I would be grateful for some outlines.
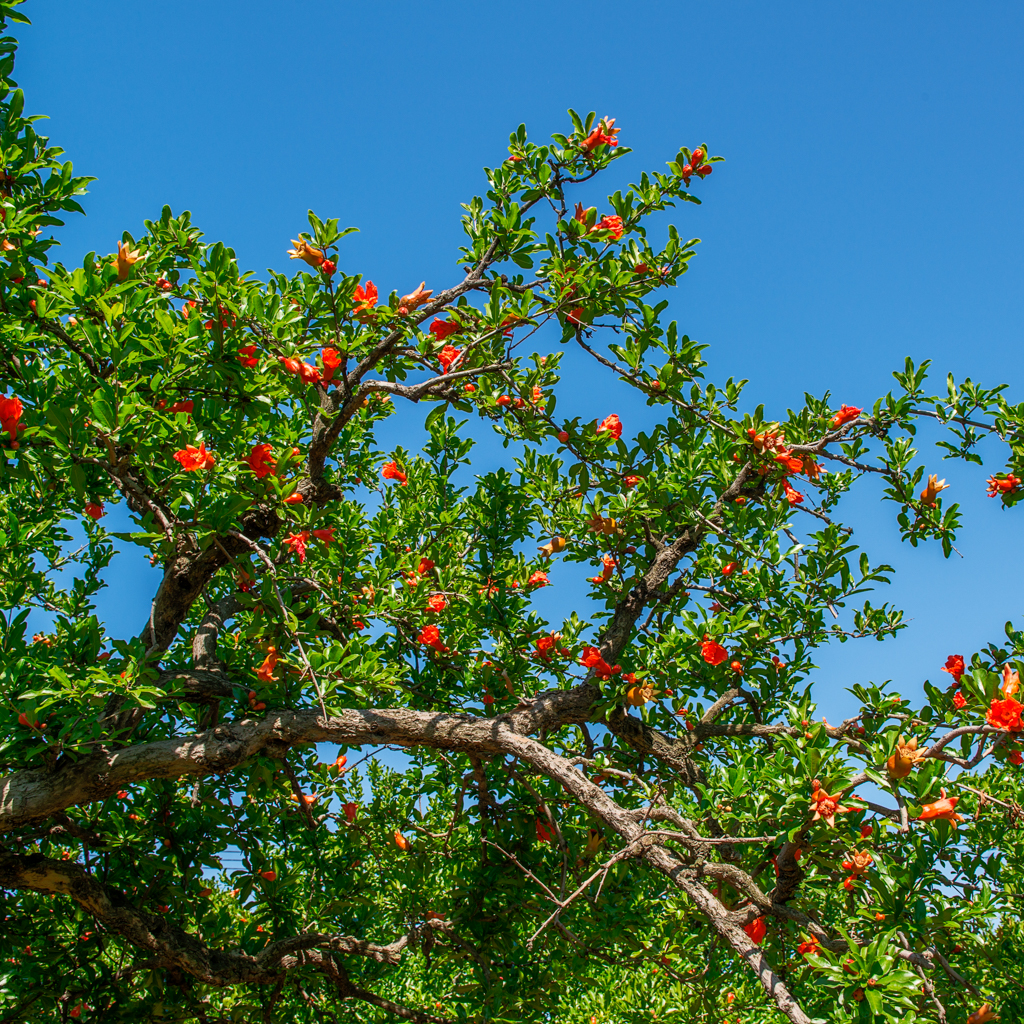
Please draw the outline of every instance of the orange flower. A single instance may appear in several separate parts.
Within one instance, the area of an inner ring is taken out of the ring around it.
[[[399,849],[403,851],[409,851],[410,845],[408,841],[400,831],[395,830],[394,835],[394,842]]]
[[[561,633],[555,633],[536,639],[535,644],[536,649],[534,656],[546,662],[550,662],[552,655],[556,653],[566,657],[569,653],[567,649],[559,647],[561,639]]]
[[[399,300],[400,313],[403,309],[407,312],[411,311],[428,302],[432,294],[432,290],[425,289],[425,280],[414,291],[401,297]]]
[[[589,156],[598,145],[604,144],[614,148],[618,145],[618,141],[615,137],[621,130],[613,127],[615,122],[615,118],[604,118],[599,122],[598,126],[591,131],[587,137],[580,142],[580,146]]]
[[[958,710],[962,709],[968,703],[959,689],[954,692],[952,699],[954,707]]]
[[[621,217],[616,215],[607,215],[602,217],[596,226],[596,230],[608,230],[611,234],[612,240],[618,241],[622,236],[624,231],[623,221]]]
[[[943,819],[949,821],[953,828],[956,828],[958,822],[963,821],[963,817],[955,812],[955,807],[960,797],[947,798],[945,789],[940,789],[941,799],[930,804],[924,805],[920,814],[916,820],[921,821]]]
[[[323,263],[325,258],[323,252],[310,245],[306,240],[292,240],[292,243],[295,248],[287,251],[290,259],[301,259],[311,266],[316,267],[320,267]]]
[[[804,500],[804,495],[796,490],[789,484],[788,480],[784,480],[784,493],[787,500],[791,506],[802,503]]]
[[[920,498],[923,504],[934,507],[937,496],[942,490],[948,489],[949,485],[946,484],[944,479],[939,481],[936,474],[930,474],[925,488],[921,493]]]
[[[987,482],[988,486],[987,495],[993,497],[1002,494],[1004,496],[1015,492],[1020,486],[1021,480],[1012,474],[1009,474],[1001,479],[994,476],[990,476]]]
[[[257,670],[256,675],[259,680],[266,683],[279,681],[273,674],[280,657],[274,645],[267,648],[267,655],[259,669]]]
[[[800,473],[803,469],[804,463],[802,458],[798,456],[793,456],[790,450],[784,449],[774,456],[774,461],[782,466],[786,473]]]
[[[617,414],[611,414],[604,419],[599,425],[596,430],[597,435],[606,432],[613,438],[617,440],[621,438],[622,430],[622,424]]]
[[[271,446],[267,444],[258,444],[253,446],[248,459],[242,462],[253,471],[257,478],[261,479],[273,473],[276,466],[276,462],[271,455]]]
[[[784,434],[777,430],[777,424],[773,424],[760,434],[753,428],[748,428],[747,433],[752,445],[757,451],[762,453],[775,450],[780,451],[785,441]]]
[[[606,555],[602,558],[603,566],[602,575],[589,578],[589,581],[595,583],[606,583],[611,577],[616,567],[616,562],[614,558]]]
[[[449,337],[460,332],[463,328],[460,324],[450,321],[445,321],[439,318],[435,318],[431,324],[430,328],[430,332],[435,335],[438,342],[443,342]]]
[[[798,953],[802,955],[811,956],[816,956],[821,955],[821,951],[817,937],[812,935],[810,939],[800,943],[798,947]]]
[[[450,345],[445,345],[438,355],[438,359],[440,363],[443,373],[448,373],[450,368],[453,363],[457,362],[462,353],[457,349]]]
[[[382,468],[382,476],[386,479],[395,479],[403,486],[407,486],[407,475],[399,469],[395,461],[385,462]]]
[[[713,666],[719,666],[728,656],[727,650],[710,637],[705,635],[701,644],[701,656],[705,662]]]
[[[860,416],[862,409],[857,407],[848,406],[843,404],[838,412],[832,418],[832,424],[833,428],[838,428],[849,422],[854,421]]]
[[[1000,1020],[999,1016],[991,1013],[991,1004],[985,1003],[977,1010],[971,1013],[967,1020],[967,1024],[984,1024],[991,1021]]]
[[[1020,685],[1019,674],[1007,664],[1003,668],[1002,672],[1003,678],[1003,683],[1000,688],[1004,698],[1011,698],[1017,691]]]
[[[531,575],[527,581],[527,586],[545,586],[550,584],[547,574],[541,571],[536,571]]]
[[[23,407],[20,399],[15,396],[10,397],[0,396],[0,430],[7,432],[13,447],[18,447],[17,436],[20,425],[20,420],[23,414]]]
[[[849,808],[840,808],[838,798],[830,796],[821,788],[818,781],[814,780],[812,787],[811,807],[814,811],[812,822],[821,819],[825,820],[830,827],[835,827],[835,815],[850,810]]]
[[[112,265],[117,269],[118,280],[122,282],[126,280],[129,275],[132,265],[141,258],[141,254],[139,250],[131,250],[129,246],[120,241],[117,242],[118,249]]]
[[[756,944],[760,944],[764,939],[767,931],[765,918],[761,916],[744,926],[744,931]]]
[[[354,290],[353,297],[354,304],[353,313],[361,322],[366,323],[372,321],[374,314],[373,310],[377,303],[378,295],[378,290],[372,281],[367,281],[365,288],[358,284]]]
[[[949,655],[946,660],[945,664],[941,670],[950,674],[954,679],[958,685],[965,670],[965,663],[962,655]]]
[[[417,638],[417,642],[426,646],[430,646],[436,651],[441,654],[447,653],[450,649],[441,641],[438,627],[435,625],[428,625],[423,628]]]
[[[990,725],[1011,732],[1019,732],[1024,730],[1024,725],[1021,718],[1021,712],[1024,708],[1022,704],[1012,697],[1001,700],[993,699],[986,717],[986,722]]]
[[[427,609],[432,612],[438,613],[443,611],[447,606],[447,600],[443,594],[436,594],[427,599]]]
[[[198,448],[187,444],[185,449],[174,453],[173,457],[182,467],[187,472],[200,471],[212,467],[216,461],[214,456],[205,450],[205,442],[201,442]]]
[[[353,823],[356,817],[358,806],[355,802],[348,802],[341,806],[349,825]]]
[[[897,779],[909,776],[915,765],[924,759],[924,751],[918,751],[918,739],[914,737],[907,743],[900,734],[894,754],[888,758],[887,765],[890,776]]]
[[[642,479],[642,477],[634,475],[628,475],[624,477],[623,483],[626,489],[631,489],[637,485]]]
[[[84,508],[84,513],[94,520],[97,520],[106,514],[102,503],[90,502],[86,502]]]

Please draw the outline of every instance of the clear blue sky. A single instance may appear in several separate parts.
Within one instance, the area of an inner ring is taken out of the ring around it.
[[[227,241],[247,269],[286,268],[286,243],[304,226],[307,207],[362,229],[343,244],[342,269],[367,274],[385,291],[456,280],[459,204],[482,190],[481,166],[502,160],[509,132],[525,120],[535,141],[566,129],[565,107],[614,116],[634,154],[619,164],[589,203],[671,158],[679,146],[705,142],[728,159],[700,189],[705,205],[675,212],[680,231],[705,239],[670,310],[686,332],[708,344],[712,378],[749,377],[748,401],[780,415],[809,391],[864,406],[886,390],[906,354],[987,383],[1008,381],[1021,399],[1024,227],[1022,208],[1024,4],[1015,3],[832,3],[522,2],[510,4],[229,0],[161,4],[103,0],[25,5],[35,27],[23,30],[17,77],[27,93],[27,110],[50,114],[49,131],[83,173],[96,175],[84,218],[65,229],[63,260],[76,263],[90,249],[109,253],[125,227],[137,234],[165,203],[190,211],[208,239]],[[983,473],[943,466],[929,453],[928,465],[950,479],[969,516],[957,559],[900,546],[892,514],[869,489],[848,508],[870,553],[900,568],[891,596],[914,620],[898,641],[844,646],[821,658],[822,706],[845,710],[840,690],[856,680],[896,678],[906,687],[936,672],[948,652],[969,654],[1023,612],[1017,586],[1024,549],[1019,520],[984,497]],[[114,626],[133,631],[138,608],[134,577],[106,599]],[[578,412],[603,415],[600,402],[582,388]]]

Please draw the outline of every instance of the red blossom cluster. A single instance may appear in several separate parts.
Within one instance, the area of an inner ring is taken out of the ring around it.
[[[698,146],[692,153],[688,162],[681,168],[681,176],[688,188],[693,174],[703,178],[713,173],[710,164],[705,163],[706,154],[702,148]]]
[[[444,654],[451,650],[441,641],[439,629],[436,625],[428,625],[423,628],[417,638],[417,643],[433,648],[437,653]]]
[[[609,666],[596,647],[586,646],[581,654],[580,663],[584,666],[592,670],[595,676],[606,680],[612,676],[621,673],[621,665]]]

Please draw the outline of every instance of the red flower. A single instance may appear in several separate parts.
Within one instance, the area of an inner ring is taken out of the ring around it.
[[[349,824],[352,824],[355,820],[358,807],[357,803],[351,802],[343,804],[342,809]]]
[[[495,400],[497,405],[500,406],[506,407],[510,405],[512,400],[509,395],[501,395]]]
[[[796,490],[789,484],[787,479],[784,483],[784,490],[785,496],[791,506],[802,503],[804,500],[804,495]]]
[[[722,575],[726,577],[730,576],[740,567],[740,563],[737,561],[731,561],[731,562],[722,567]]]
[[[1021,719],[1021,712],[1024,708],[1022,704],[1012,697],[1001,700],[993,699],[986,717],[986,722],[990,725],[1011,732],[1019,732],[1024,730],[1024,724]]]
[[[438,613],[443,611],[447,606],[446,598],[441,594],[436,594],[427,599],[427,609],[432,612]]]
[[[280,357],[280,360],[288,372],[295,374],[301,378],[304,383],[308,384],[318,382],[322,379],[319,369],[293,357]]]
[[[542,408],[543,406],[542,400],[543,394],[542,388],[536,385],[532,387],[531,394],[531,401],[534,405]]]
[[[342,364],[342,358],[336,349],[329,347],[322,350],[321,357],[324,368],[322,379],[324,383],[328,383],[334,380],[334,373]]]
[[[382,468],[382,476],[386,479],[393,479],[398,481],[403,486],[407,486],[407,476],[398,467],[396,461],[391,461],[384,464]]]
[[[767,931],[765,918],[762,916],[744,926],[744,931],[756,944],[760,944],[764,939]]]
[[[604,144],[614,148],[618,145],[618,140],[614,137],[619,133],[620,129],[614,127],[615,118],[605,118],[600,121],[597,127],[593,129],[587,137],[580,143],[580,147],[589,154],[599,145]]]
[[[84,513],[94,520],[97,520],[106,514],[102,503],[91,502],[87,502],[84,507]]]
[[[1015,766],[1021,766],[1024,762],[1024,758],[1020,751],[1013,751],[1008,758],[1009,763]]]
[[[945,664],[941,670],[950,674],[954,679],[958,685],[965,670],[965,663],[962,655],[949,655],[946,660]]]
[[[576,307],[567,314],[567,322],[572,324],[583,325],[584,323],[582,318],[583,312],[583,307]]]
[[[1020,485],[1021,480],[1012,474],[1009,474],[1001,479],[991,475],[988,481],[988,488],[987,492],[988,496],[993,497],[999,495],[1007,495],[1015,492]]]
[[[200,471],[212,467],[216,461],[214,456],[205,450],[205,442],[201,442],[198,448],[186,444],[186,448],[175,453],[173,457],[182,467],[187,472]]]
[[[328,276],[332,276],[336,271],[336,262],[329,259],[324,259],[320,266],[321,271]]]
[[[728,656],[728,651],[714,640],[705,635],[701,645],[701,655],[704,661],[713,666],[719,666]]]
[[[615,215],[603,216],[596,226],[598,230],[608,230],[611,234],[612,240],[618,241],[622,236],[624,229],[622,217]]]
[[[832,424],[833,428],[838,428],[849,422],[856,420],[862,412],[861,408],[854,407],[843,404],[838,412],[832,417]]]
[[[421,558],[416,571],[419,575],[424,575],[432,570],[436,567],[436,563],[428,558]]]
[[[372,281],[367,281],[365,287],[357,285],[353,294],[354,307],[353,314],[364,323],[373,319],[373,311],[378,299],[378,291]]]
[[[283,499],[285,504],[296,504],[303,503],[303,498],[302,494],[296,491],[287,497]]]
[[[0,430],[7,432],[13,447],[17,447],[17,435],[20,425],[20,420],[23,413],[23,405],[17,397],[10,397],[0,396]]]
[[[273,473],[276,466],[276,462],[271,455],[271,446],[267,444],[258,444],[253,446],[248,459],[242,462],[253,471],[257,478],[261,479]]]
[[[457,361],[461,355],[461,351],[449,345],[445,345],[438,355],[438,360],[442,368],[442,373],[448,373],[451,365]]]
[[[285,537],[283,543],[287,545],[291,548],[292,552],[298,554],[300,563],[305,562],[307,550],[307,545],[310,535],[309,531],[301,531],[298,533],[292,533]]]
[[[335,528],[327,528],[325,529],[317,529],[312,531],[312,536],[317,540],[326,545],[328,545],[334,541]]]
[[[175,414],[183,412],[189,414],[193,413],[194,405],[194,400],[186,400],[173,403],[166,411],[170,414]]]
[[[535,642],[536,651],[534,656],[546,662],[550,662],[552,655],[556,653],[566,656],[570,653],[567,649],[559,647],[561,638],[561,634],[553,634],[538,638]]]
[[[598,649],[591,646],[585,646],[579,662],[584,666],[591,669],[598,678],[607,679],[611,676],[621,673],[621,665],[611,666],[602,658]]]
[[[611,414],[604,419],[597,427],[596,434],[607,432],[612,438],[617,440],[621,438],[622,430],[622,424],[617,414]]]
[[[417,642],[426,646],[429,646],[439,653],[443,654],[448,652],[449,648],[441,641],[438,627],[435,625],[428,625],[423,628],[417,638]]]
[[[535,827],[537,838],[540,842],[547,843],[552,842],[552,835],[544,826],[538,818],[535,822]]]
[[[808,940],[800,943],[798,947],[798,953],[802,955],[821,955],[821,950],[819,946],[817,937],[813,936]]]
[[[531,575],[527,581],[527,586],[545,586],[550,584],[549,578],[545,572],[541,571],[536,571]]]
[[[463,328],[460,324],[449,321],[445,321],[439,318],[435,318],[431,324],[430,328],[430,332],[435,335],[437,341],[443,342],[449,337],[460,332]]]
[[[959,710],[965,706],[967,702],[960,690],[959,689],[954,692],[952,700],[955,708]]]
[[[628,475],[624,477],[624,485],[626,489],[631,489],[637,485],[642,479],[642,477],[634,475]]]
[[[259,360],[254,354],[257,350],[257,345],[252,345],[240,347],[236,355],[237,360],[244,366],[250,368],[257,367]]]

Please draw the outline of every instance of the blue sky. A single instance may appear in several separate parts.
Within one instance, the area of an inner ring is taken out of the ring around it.
[[[50,114],[49,132],[82,173],[98,176],[81,217],[64,229],[62,260],[75,263],[89,250],[110,252],[124,228],[135,233],[167,203],[234,248],[243,267],[287,269],[284,251],[310,208],[362,228],[342,244],[341,268],[364,273],[386,291],[456,281],[460,204],[482,190],[481,168],[504,158],[508,134],[524,121],[535,141],[567,128],[565,107],[615,116],[632,154],[583,199],[590,204],[700,141],[728,159],[699,189],[706,204],[674,212],[681,232],[705,239],[669,310],[685,331],[708,345],[711,378],[750,377],[746,404],[780,416],[807,391],[866,406],[886,390],[905,356],[934,359],[939,380],[948,372],[1020,391],[1024,230],[1021,195],[1024,7],[1017,3],[813,3],[523,2],[514,4],[309,1],[285,5],[249,0],[166,4],[81,0],[76,3],[31,3],[16,75],[27,94],[27,110]],[[897,641],[845,645],[823,655],[818,694],[831,715],[847,709],[841,690],[857,680],[895,678],[907,689],[938,670],[948,652],[969,654],[1022,614],[1016,586],[1024,547],[1019,526],[985,496],[982,471],[943,465],[929,452],[928,468],[948,477],[968,516],[957,557],[900,545],[891,510],[869,485],[846,511],[872,556],[899,569],[890,595],[913,620]],[[105,600],[115,631],[133,631],[146,575],[136,556]],[[575,386],[566,414],[605,415],[602,384],[574,362]],[[544,610],[555,611],[553,587]]]

